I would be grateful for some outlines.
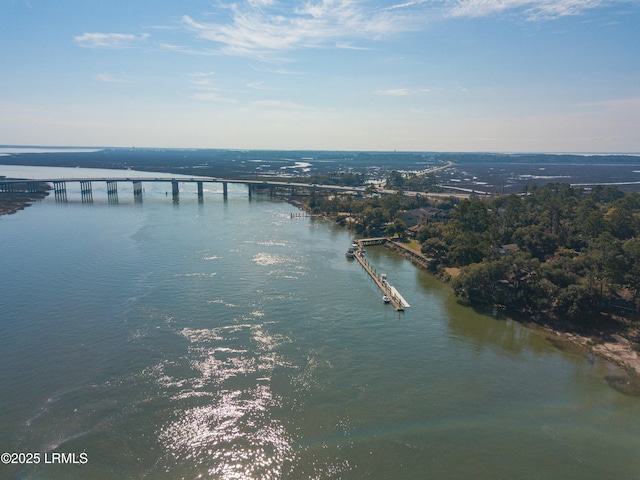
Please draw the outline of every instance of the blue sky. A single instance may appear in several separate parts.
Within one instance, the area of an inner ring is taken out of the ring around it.
[[[640,152],[640,1],[580,0],[376,0],[372,1],[330,0],[291,1],[277,0],[200,1],[150,0],[0,0],[0,144],[275,149],[548,152]]]

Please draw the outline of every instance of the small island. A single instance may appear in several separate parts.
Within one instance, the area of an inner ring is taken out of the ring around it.
[[[37,191],[30,191],[26,183],[24,184],[16,184],[12,186],[10,190],[0,190],[0,215],[6,215],[13,214],[29,206],[35,202],[44,198],[48,195],[49,185],[45,183],[38,183]],[[4,177],[0,177],[0,179],[9,180]]]

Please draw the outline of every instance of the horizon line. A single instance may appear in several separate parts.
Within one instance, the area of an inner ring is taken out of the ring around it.
[[[236,151],[256,151],[275,152],[279,151],[294,152],[323,152],[368,153],[433,154],[480,154],[511,155],[564,155],[587,156],[640,156],[640,152],[601,152],[551,151],[508,151],[474,150],[459,151],[455,150],[382,150],[350,149],[323,149],[311,148],[307,149],[299,148],[284,148],[280,149],[274,148],[203,147],[189,147],[131,146],[52,145],[6,144],[0,144],[0,149],[12,148],[17,149],[45,149],[60,150],[64,149],[75,150],[103,150],[107,149],[118,150],[173,150],[180,151],[189,150],[193,151],[200,150]]]

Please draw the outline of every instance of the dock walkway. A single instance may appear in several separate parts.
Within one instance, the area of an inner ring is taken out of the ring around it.
[[[388,239],[384,237],[379,238],[355,240],[359,247],[354,256],[378,286],[383,293],[390,299],[391,303],[396,311],[402,311],[410,306],[395,288],[389,284],[384,276],[379,276],[364,257],[364,245],[379,244],[385,243]]]

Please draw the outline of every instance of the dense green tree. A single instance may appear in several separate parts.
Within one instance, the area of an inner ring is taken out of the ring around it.
[[[596,279],[600,282],[600,294],[603,295],[605,285],[609,286],[613,283],[621,283],[625,267],[625,260],[621,242],[607,231],[592,241],[586,252],[588,258]]]
[[[556,237],[548,232],[544,225],[536,224],[523,227],[517,229],[513,232],[512,237],[515,243],[523,250],[528,252],[533,257],[544,260],[547,255],[552,255],[555,251],[557,247],[557,241]]]
[[[479,233],[483,233],[488,231],[492,225],[492,217],[485,203],[480,201],[472,201],[466,198],[458,204],[453,214],[453,221],[456,227],[463,232]]]
[[[405,180],[403,176],[400,172],[394,170],[390,172],[387,178],[386,183],[386,188],[393,188],[402,189],[404,188]]]
[[[501,302],[496,287],[497,283],[504,277],[505,271],[505,265],[499,262],[487,262],[485,263],[473,263],[465,267],[452,283],[457,295],[465,298],[474,304],[481,305],[492,305]]]
[[[417,240],[421,243],[425,243],[428,239],[435,238],[442,239],[442,233],[444,226],[444,224],[440,222],[432,222],[422,226],[419,230],[417,234]]]
[[[593,238],[598,236],[605,231],[607,226],[604,215],[600,209],[594,204],[593,209],[588,201],[583,202],[588,204],[585,209],[582,205],[581,209],[578,213],[576,227],[578,230],[578,234],[579,238],[585,241],[590,238]]]
[[[421,252],[439,261],[444,261],[449,248],[447,244],[440,238],[436,237],[431,237],[422,242],[421,247]]]
[[[450,244],[446,258],[449,263],[454,266],[462,266],[480,262],[488,255],[489,246],[482,236],[478,234],[470,232],[460,232],[452,238]]]
[[[591,191],[590,195],[593,200],[598,203],[605,204],[611,203],[620,198],[624,196],[624,192],[620,191],[617,187],[613,186],[603,186],[599,185],[593,187]]]
[[[613,203],[613,208],[619,208],[633,212],[637,213],[640,212],[640,192],[635,192],[620,197],[616,199]]]
[[[406,235],[406,224],[403,220],[399,218],[395,218],[392,224],[387,227],[387,234],[391,236],[396,235],[401,238],[404,238]]]
[[[640,238],[636,237],[628,240],[623,244],[623,250],[627,263],[627,267],[624,273],[625,275],[625,282],[635,293],[638,311],[640,314],[640,296],[639,298],[640,290]]]
[[[617,238],[621,240],[626,240],[636,236],[638,229],[638,222],[631,211],[623,208],[612,207],[607,214],[606,221],[610,232]]]
[[[495,208],[497,208],[498,216],[497,223],[500,227],[501,239],[502,243],[512,243],[511,233],[516,229],[524,225],[526,217],[525,207],[523,197],[516,195],[508,195],[497,199],[494,203]]]
[[[558,294],[554,307],[555,313],[559,316],[574,321],[586,322],[593,317],[593,313],[599,309],[598,298],[588,287],[578,284],[574,284],[560,290]]]

